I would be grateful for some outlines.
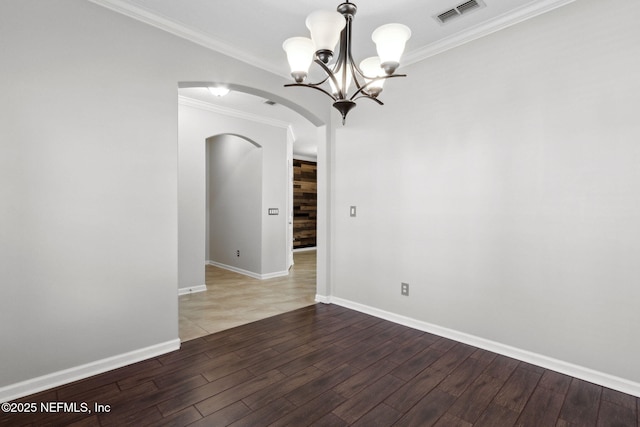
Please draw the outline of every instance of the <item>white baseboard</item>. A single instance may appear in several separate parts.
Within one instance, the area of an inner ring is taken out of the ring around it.
[[[278,277],[282,277],[290,275],[288,269],[287,271],[283,271],[270,273],[260,275],[260,279],[264,280]]]
[[[317,294],[315,296],[315,302],[326,304],[330,304],[331,302],[331,297]],[[341,304],[336,304],[339,305]]]
[[[207,291],[207,288],[205,283],[204,285],[200,285],[196,286],[181,288],[178,289],[178,295],[183,295],[192,293],[203,292]]]
[[[316,301],[324,303],[332,303],[338,305],[409,327],[467,344],[561,373],[635,396],[640,398],[640,383],[635,382],[560,360],[479,337],[425,322],[347,300],[330,296],[329,297],[316,295]]]
[[[173,340],[103,359],[93,362],[45,375],[0,388],[0,402],[6,402],[52,388],[86,378],[157,356],[180,349],[180,339]]]
[[[299,252],[316,251],[317,249],[317,247],[315,246],[311,247],[299,248],[293,249],[294,254],[295,253]]]
[[[257,273],[224,264],[215,261],[209,260],[205,264],[210,265],[224,269],[241,274],[257,279],[262,280],[286,276],[290,273],[288,270],[277,272],[262,274]]]

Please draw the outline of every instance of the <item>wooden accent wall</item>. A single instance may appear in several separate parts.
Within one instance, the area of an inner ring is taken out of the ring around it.
[[[293,159],[293,166],[294,179],[293,186],[293,248],[316,247],[316,242],[317,199],[317,164],[313,162]]]

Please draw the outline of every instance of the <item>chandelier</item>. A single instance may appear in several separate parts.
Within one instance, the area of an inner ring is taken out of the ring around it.
[[[353,59],[351,50],[352,32],[352,22],[357,10],[356,5],[348,1],[339,5],[336,11],[319,10],[311,13],[306,20],[306,26],[310,30],[311,38],[293,37],[286,40],[283,44],[295,83],[285,85],[285,87],[300,86],[316,89],[327,95],[334,101],[333,106],[341,113],[344,125],[348,112],[357,105],[355,101],[360,98],[366,98],[383,105],[377,98],[383,88],[384,81],[389,78],[407,76],[403,74],[394,74],[398,66],[407,41],[411,35],[410,29],[405,25],[393,23],[381,26],[372,33],[372,39],[376,45],[378,56],[366,58],[357,66]],[[324,79],[316,83],[304,83],[313,61],[327,74]],[[335,62],[330,63],[334,55],[334,49],[339,41],[339,53]],[[349,94],[351,83],[355,86],[353,93]]]

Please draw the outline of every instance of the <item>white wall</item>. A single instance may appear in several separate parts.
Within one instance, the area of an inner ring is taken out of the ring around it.
[[[0,125],[0,280],[3,294],[0,300],[0,400],[104,369],[177,346],[178,218],[177,84],[181,81],[228,81],[276,93],[325,115],[321,97],[305,97],[281,87],[286,81],[90,3],[72,0],[10,0],[0,2],[0,46],[2,51]]]
[[[329,302],[332,293],[333,269],[331,262],[333,252],[332,225],[333,202],[332,183],[334,179],[333,168],[335,161],[334,157],[335,147],[333,127],[330,125],[318,127],[317,132],[318,145],[317,150],[317,198],[316,251],[317,276],[316,281],[316,301]],[[336,112],[333,112],[335,118]]]
[[[640,107],[640,25],[640,2],[583,0],[406,68],[407,79],[389,81],[381,97],[386,104],[383,108],[363,102],[349,116],[347,126],[336,129],[332,223],[334,297],[450,329],[596,371],[632,382],[630,389],[640,394],[639,338],[640,310],[640,122],[636,117]],[[410,283],[410,297],[400,296],[400,282]],[[349,218],[349,205],[357,205],[357,218]]]
[[[239,117],[235,117],[208,110],[200,103],[181,99],[179,110],[179,228],[179,289],[204,285],[205,237],[207,230],[205,208],[206,204],[205,177],[206,139],[212,136],[224,134],[240,135],[259,144],[262,158],[261,168],[261,195],[259,218],[260,224],[258,230],[260,234],[255,241],[241,239],[237,242],[246,248],[258,241],[259,260],[251,259],[249,251],[243,256],[229,259],[226,255],[234,253],[238,248],[227,248],[225,241],[211,239],[209,247],[209,260],[238,269],[259,277],[282,274],[287,272],[286,236],[287,230],[287,218],[286,213],[288,188],[287,171],[287,150],[292,149],[287,143],[287,129]],[[266,215],[269,207],[280,209],[280,215],[274,216]],[[241,223],[246,218],[240,213],[236,220]],[[210,224],[209,234],[215,233],[214,227]]]
[[[287,144],[287,130],[275,128],[278,132],[276,139],[272,141],[267,137],[265,131],[261,131],[263,137],[255,141],[264,141],[263,151],[262,224],[262,277],[276,276],[288,274],[289,253],[286,251],[292,247],[287,243],[288,228],[288,221],[287,210],[289,193],[293,190],[288,178],[288,164],[287,159],[292,156],[291,150],[292,146]],[[279,215],[268,215],[268,208],[278,208]]]
[[[210,232],[208,236],[209,260],[244,270],[258,273],[262,272],[262,179],[263,149],[238,136],[226,134],[208,138],[210,162],[208,193],[210,198],[209,221]],[[201,262],[200,269],[204,270],[204,262]],[[236,256],[238,250],[241,256]]]

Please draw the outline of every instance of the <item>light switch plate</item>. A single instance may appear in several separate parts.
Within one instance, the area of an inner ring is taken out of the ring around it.
[[[356,217],[356,206],[350,206],[350,217]]]

